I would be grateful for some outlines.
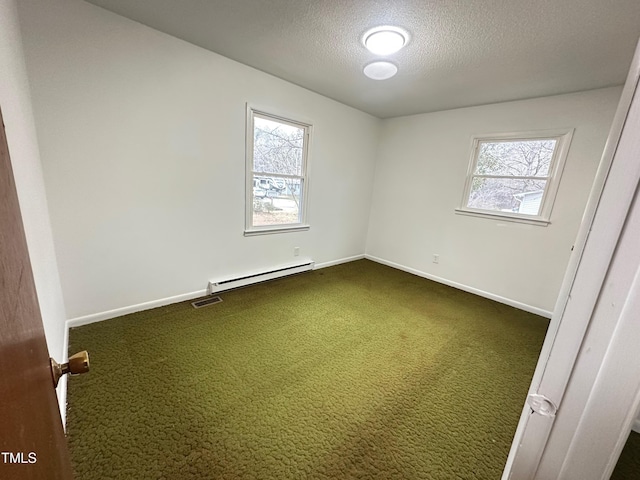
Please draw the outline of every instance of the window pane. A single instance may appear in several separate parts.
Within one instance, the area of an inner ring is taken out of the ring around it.
[[[305,129],[272,120],[254,116],[254,137],[253,170],[257,172],[261,172],[291,175],[302,175],[302,166],[304,137]]]
[[[553,139],[543,139],[541,140],[530,140],[499,142],[480,142],[475,174],[488,175],[538,176],[548,176],[551,162],[557,141]]]
[[[539,215],[541,203],[547,181],[543,180],[480,178],[474,177],[472,181],[472,187],[467,207],[489,210],[532,215]]]
[[[302,181],[299,179],[281,178],[277,176],[266,177],[260,176],[254,176],[253,187],[253,201],[252,224],[254,226],[297,224],[301,222],[300,217],[301,207]]]

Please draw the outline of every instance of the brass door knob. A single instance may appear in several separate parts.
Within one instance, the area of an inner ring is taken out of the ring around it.
[[[56,387],[61,377],[66,374],[76,375],[85,373],[89,371],[89,356],[87,351],[81,351],[70,357],[67,363],[61,364],[57,363],[53,358],[50,358],[52,377],[54,388]]]

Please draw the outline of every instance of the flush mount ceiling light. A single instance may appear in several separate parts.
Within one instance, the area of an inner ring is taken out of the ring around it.
[[[389,26],[380,26],[369,30],[365,33],[362,39],[363,43],[368,50],[377,55],[389,55],[398,51],[406,45],[409,37],[407,32],[399,27]]]
[[[363,71],[366,76],[372,79],[377,80],[384,80],[392,77],[398,72],[398,67],[394,64],[390,62],[384,61],[376,61],[366,65]]]

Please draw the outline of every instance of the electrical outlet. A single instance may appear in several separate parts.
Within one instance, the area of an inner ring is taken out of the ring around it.
[[[438,264],[439,262],[439,254],[433,254],[433,263]]]
[[[300,250],[300,248],[298,247],[294,247],[294,256],[299,256]]]

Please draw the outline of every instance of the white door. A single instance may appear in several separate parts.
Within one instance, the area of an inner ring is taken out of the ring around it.
[[[588,465],[588,476],[573,476],[568,466],[589,449],[580,450],[581,435],[587,433],[580,426],[588,424],[587,415],[594,415],[592,394],[605,382],[599,372],[604,370],[605,358],[612,358],[617,325],[621,324],[637,283],[633,283],[637,261],[632,254],[634,248],[640,251],[640,244],[625,251],[621,248],[623,237],[634,217],[640,217],[637,210],[632,209],[640,178],[640,95],[637,91],[640,74],[640,43],[636,50],[586,210],[544,344],[502,478],[517,480],[560,478],[607,478],[613,468],[602,464],[605,455],[611,461],[611,448],[599,444],[596,437],[590,441],[601,450],[602,458],[583,458],[583,465]],[[623,427],[613,421],[614,415],[599,415],[610,420],[607,424],[615,435],[618,455],[632,417],[629,411],[623,413],[629,418]],[[609,310],[595,308],[612,295],[611,289],[615,290]],[[597,328],[600,324],[600,335],[585,343],[586,333]],[[629,399],[628,405],[637,406],[637,401]],[[616,257],[619,268],[615,278]],[[572,395],[566,396],[568,385]]]

